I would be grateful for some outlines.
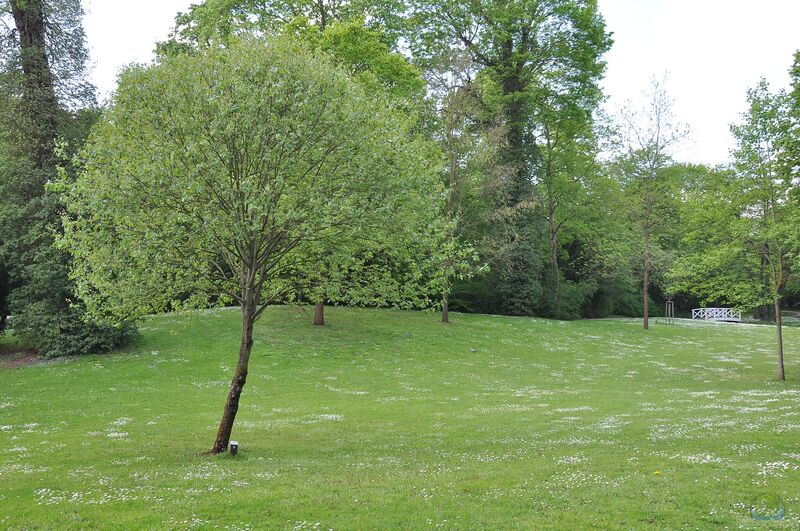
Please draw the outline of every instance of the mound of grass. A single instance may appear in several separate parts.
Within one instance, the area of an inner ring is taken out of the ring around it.
[[[332,308],[327,311],[328,327],[312,327],[310,313],[295,308],[272,308],[259,321],[250,373],[233,434],[242,446],[238,456],[202,457],[213,441],[238,350],[239,317],[234,309],[155,317],[142,324],[139,341],[125,352],[65,360],[60,363],[0,370],[0,528],[396,528],[629,528],[728,527],[752,525],[749,507],[759,499],[784,506],[784,519],[768,526],[800,527],[800,364],[794,354],[800,331],[786,330],[788,381],[775,381],[772,328],[752,325],[657,324],[646,334],[635,320],[556,321],[454,314],[452,326],[441,325],[433,314]]]

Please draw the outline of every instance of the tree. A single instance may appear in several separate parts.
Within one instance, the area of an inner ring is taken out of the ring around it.
[[[536,211],[546,226],[546,261],[543,273],[544,288],[538,313],[547,317],[562,318],[576,318],[584,301],[596,290],[595,278],[586,271],[580,271],[580,279],[568,280],[565,274],[566,269],[580,267],[580,262],[585,261],[593,243],[604,235],[594,233],[594,224],[586,222],[592,217],[590,210],[598,207],[593,201],[593,189],[599,176],[597,137],[592,112],[601,98],[598,87],[591,85],[578,88],[567,95],[543,91],[534,101],[533,122],[533,134],[540,152],[535,189],[538,204]]]
[[[590,115],[595,102],[581,97],[599,82],[606,65],[600,57],[612,45],[594,1],[517,0],[511,1],[467,2],[448,0],[437,2],[410,0],[408,4],[408,28],[406,36],[418,61],[424,66],[447,50],[466,50],[494,90],[484,92],[484,101],[500,110],[504,120],[504,137],[498,161],[509,170],[504,189],[495,206],[494,245],[496,250],[492,264],[493,290],[497,295],[500,312],[515,314],[532,314],[541,293],[540,281],[542,259],[540,241],[547,232],[535,215],[534,185],[540,160],[540,146],[535,142],[533,131],[538,125],[534,118],[535,101],[543,93],[553,93],[590,105],[586,110]]]
[[[395,106],[413,116],[414,110],[424,98],[425,87],[419,71],[403,55],[390,50],[382,33],[365,25],[354,4],[339,2],[296,2],[274,3],[267,7],[258,2],[209,0],[192,6],[189,11],[178,15],[173,39],[159,46],[162,54],[190,53],[216,43],[226,43],[242,35],[280,34],[296,40],[309,49],[326,52],[369,92],[379,92],[387,96]],[[382,219],[385,234],[379,235],[379,224],[371,225],[368,232],[357,228],[345,242],[332,242],[328,249],[318,244],[297,277],[296,297],[314,302],[314,325],[325,325],[324,302],[360,305],[382,305],[408,303],[408,298],[401,294],[422,291],[430,276],[423,273],[421,268],[427,261],[426,256],[408,254],[418,250],[427,253],[431,246],[417,245],[423,226],[417,226],[415,220],[408,218],[389,223]],[[399,242],[396,238],[404,232],[390,234],[392,226],[403,226],[413,233],[413,226],[420,228],[415,241]],[[424,305],[424,298],[416,301]]]
[[[791,198],[793,187],[790,176],[781,172],[780,145],[787,132],[787,100],[784,92],[771,94],[767,82],[762,80],[757,87],[748,91],[749,110],[743,116],[743,123],[730,127],[738,143],[733,153],[734,167],[732,172],[711,174],[702,186],[687,195],[689,229],[685,238],[686,245],[693,250],[679,259],[672,274],[679,288],[693,292],[707,299],[746,308],[753,308],[766,303],[773,305],[775,313],[777,373],[780,380],[785,378],[783,355],[781,304],[787,286],[794,280],[795,268],[794,258],[798,250],[797,228],[798,218],[797,209]]]
[[[29,118],[30,136],[33,141],[32,152],[34,168],[39,172],[39,185],[43,185],[46,174],[55,165],[54,154],[56,135],[56,116],[58,109],[53,79],[47,52],[47,33],[45,25],[45,7],[42,0],[35,0],[31,2],[21,2],[17,0],[10,0],[9,5],[18,37],[18,59],[22,72],[22,100],[25,111]]]
[[[82,24],[83,11],[79,0],[5,0],[0,3],[0,20],[9,31],[0,34],[0,58],[3,62],[5,87],[12,94],[21,93],[20,106],[25,119],[19,125],[26,128],[33,165],[38,174],[34,180],[33,188],[40,189],[55,165],[55,142],[58,135],[59,112],[61,105],[70,108],[94,103],[94,89],[86,78],[85,64],[88,58]]]
[[[502,177],[504,170],[497,157],[503,133],[502,125],[488,117],[482,101],[480,83],[475,77],[475,65],[467,53],[462,53],[441,56],[435,64],[430,64],[426,72],[434,107],[432,111],[433,136],[439,141],[446,162],[444,182],[446,190],[444,231],[441,256],[440,279],[442,290],[442,323],[449,323],[450,297],[455,281],[468,279],[486,268],[482,263],[489,251],[480,257],[476,245],[488,222],[488,195]]]
[[[367,234],[360,229],[349,238],[347,247],[336,241],[333,248],[317,248],[318,257],[302,276],[308,280],[306,294],[315,302],[314,325],[324,325],[324,301],[352,304],[387,305],[409,301],[402,293],[426,291],[422,285],[430,280],[430,274],[423,271],[428,261],[426,255],[435,246],[428,240],[425,245],[419,245],[422,234],[431,231],[425,224],[430,220],[424,215],[413,218],[397,219],[388,224],[385,218],[371,227]],[[408,114],[410,119],[415,119],[416,111],[424,97],[425,84],[419,72],[403,55],[391,51],[382,39],[382,33],[366,27],[361,19],[342,22],[335,20],[326,24],[311,24],[307,18],[294,18],[281,29],[284,34],[295,37],[310,49],[323,51],[331,56],[336,63],[346,69],[354,80],[363,86],[367,92],[384,94],[395,106]],[[414,240],[402,241],[403,234],[415,233]],[[405,284],[416,285],[417,289],[404,289]],[[406,231],[393,230],[398,226],[407,227]],[[423,255],[413,255],[414,251],[421,251]]]
[[[410,132],[408,118],[379,96],[371,97],[327,58],[282,40],[259,41],[248,39],[168,58],[151,67],[133,67],[122,75],[113,105],[96,129],[86,153],[85,170],[64,196],[70,213],[62,243],[75,257],[73,274],[90,310],[98,315],[117,320],[177,308],[235,301],[242,314],[242,332],[238,360],[212,453],[226,451],[247,374],[253,343],[253,325],[270,303],[282,300],[295,290],[297,276],[318,247],[328,248],[358,227],[393,212],[440,212],[441,193],[424,143]]]
[[[757,87],[748,92],[749,109],[742,124],[732,126],[731,130],[737,141],[737,146],[733,154],[735,166],[743,189],[739,204],[742,208],[741,215],[748,220],[749,235],[743,240],[755,251],[766,266],[769,292],[775,311],[776,335],[776,350],[779,380],[785,379],[784,371],[781,302],[786,287],[793,275],[792,261],[797,251],[796,230],[797,217],[794,205],[790,203],[791,176],[780,172],[780,144],[788,131],[786,94],[782,92],[771,94],[767,83],[763,79]]]
[[[0,3],[0,116],[0,267],[3,287],[0,291],[0,323],[11,313],[14,332],[37,348],[40,355],[53,356],[103,351],[119,345],[126,336],[123,330],[104,327],[86,321],[81,302],[74,295],[74,285],[68,280],[69,256],[53,248],[53,235],[60,230],[60,207],[57,196],[46,192],[45,185],[56,177],[56,166],[63,163],[58,151],[67,154],[81,144],[96,113],[91,110],[95,103],[93,88],[86,78],[85,64],[88,55],[81,23],[83,12],[79,0],[5,0]],[[66,164],[67,174],[73,170]]]
[[[620,167],[632,202],[631,218],[637,229],[640,250],[637,259],[640,265],[643,311],[643,329],[649,329],[649,307],[651,282],[654,269],[662,250],[659,244],[665,222],[664,207],[668,208],[670,194],[674,192],[665,176],[664,170],[671,164],[671,150],[689,134],[686,126],[675,122],[672,112],[672,103],[664,87],[664,83],[653,79],[647,108],[638,111],[623,109],[621,116],[623,154],[620,159]]]
[[[234,37],[274,34],[297,24],[310,25],[322,32],[338,22],[367,21],[370,29],[388,30],[397,26],[397,0],[280,0],[268,2],[261,0],[205,0],[197,4],[192,4],[186,12],[177,13],[175,25],[169,40],[158,44],[157,49],[160,54],[179,53],[210,45],[224,43]],[[382,31],[386,44],[394,44],[396,37]]]

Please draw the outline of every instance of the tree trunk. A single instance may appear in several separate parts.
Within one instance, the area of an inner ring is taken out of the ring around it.
[[[47,55],[45,9],[43,0],[11,0],[10,5],[19,39],[21,65],[24,76],[24,98],[33,128],[32,153],[36,168],[40,170],[48,170],[55,165],[54,149],[57,131],[56,126],[57,104],[52,75]],[[40,185],[44,184],[48,176],[42,173],[39,177]]]
[[[243,323],[239,357],[235,373],[231,382],[230,389],[216,438],[210,454],[224,453],[227,449],[239,404],[239,400],[247,378],[249,360],[253,344],[252,334],[255,317],[255,307],[247,303],[242,309]]]
[[[549,220],[550,227],[549,231],[550,231],[549,239],[550,247],[550,264],[554,270],[558,270],[558,233],[553,226],[553,222]]]
[[[449,291],[446,286],[443,291],[443,297],[442,316],[441,323],[449,323]]]
[[[505,105],[505,112],[507,124],[506,135],[506,144],[503,149],[502,161],[508,166],[511,175],[510,186],[505,202],[506,206],[515,206],[528,197],[531,187],[527,172],[525,136],[525,125],[527,117],[519,95],[525,85],[515,73],[504,78],[502,85],[503,94],[509,98]]]
[[[776,337],[776,347],[778,370],[778,380],[785,380],[783,348],[782,327],[782,320],[780,304],[780,298],[776,298],[774,303],[775,311]]]
[[[317,326],[324,326],[325,323],[324,318],[324,301],[319,301],[315,304],[314,315],[314,320],[313,324]]]
[[[643,273],[643,290],[642,288],[643,296],[643,326],[644,330],[649,330],[649,268],[646,266]]]

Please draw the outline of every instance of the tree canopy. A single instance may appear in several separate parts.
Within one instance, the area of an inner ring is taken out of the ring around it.
[[[225,451],[245,379],[252,341],[252,325],[268,305],[285,300],[298,289],[298,274],[310,260],[318,260],[317,249],[349,244],[356,233],[365,238],[389,232],[415,234],[434,224],[441,207],[442,192],[424,140],[413,134],[406,113],[394,111],[387,99],[371,96],[325,55],[311,52],[287,40],[242,39],[195,53],[176,55],[150,67],[133,67],[123,74],[113,104],[94,130],[85,154],[85,170],[66,194],[68,211],[62,243],[74,256],[74,277],[90,311],[99,316],[119,320],[176,308],[236,301],[243,313],[243,335],[239,361],[214,451]]]

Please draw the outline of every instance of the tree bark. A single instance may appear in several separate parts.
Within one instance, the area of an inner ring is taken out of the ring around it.
[[[314,320],[313,324],[317,326],[324,326],[325,322],[324,317],[324,301],[319,301],[315,304],[314,315]]]
[[[783,348],[782,327],[782,320],[780,304],[780,298],[775,298],[774,306],[775,310],[776,336],[776,349],[778,369],[778,380],[785,380]]]
[[[449,291],[446,286],[443,290],[442,298],[443,302],[442,311],[442,316],[441,323],[449,323]]]
[[[247,378],[249,360],[253,344],[252,332],[255,319],[255,305],[245,304],[242,308],[243,323],[239,357],[224,410],[215,441],[210,453],[217,454],[227,451],[233,426],[238,409],[240,397]]]
[[[53,78],[47,55],[46,38],[47,31],[45,19],[44,4],[43,0],[11,0],[10,5],[19,39],[21,65],[24,76],[24,99],[31,117],[34,137],[32,144],[33,159],[38,170],[48,170],[55,165],[54,147],[57,134],[56,121],[58,106],[54,88]],[[39,176],[42,186],[47,178],[43,173]]]
[[[549,226],[550,262],[551,267],[555,270],[559,269],[558,268],[558,232],[555,228],[553,220],[549,219],[548,222]]]
[[[505,113],[507,122],[506,139],[503,160],[509,167],[512,177],[505,204],[512,207],[527,198],[531,187],[527,172],[525,148],[525,123],[527,117],[522,104],[519,100],[520,94],[526,85],[520,79],[516,72],[503,78],[502,86],[503,94],[509,99],[505,104]]]

